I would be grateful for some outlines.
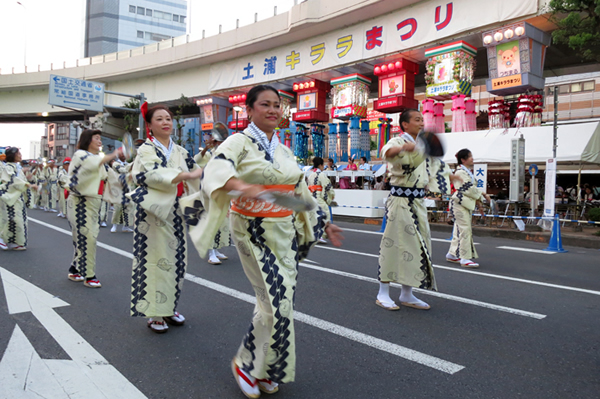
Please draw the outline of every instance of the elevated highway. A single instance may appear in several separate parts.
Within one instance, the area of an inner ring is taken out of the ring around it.
[[[260,82],[267,82],[290,92],[293,81],[309,77],[326,80],[351,73],[372,75],[373,65],[381,61],[402,57],[425,64],[424,48],[457,40],[464,40],[478,47],[476,84],[487,76],[487,62],[480,32],[511,22],[525,20],[547,32],[553,28],[543,13],[547,0],[507,0],[501,4],[482,2],[478,0],[329,0],[325,1],[309,0],[293,7],[287,12],[250,25],[198,40],[188,35],[126,51],[24,70],[16,68],[0,71],[0,123],[72,120],[78,113],[48,105],[48,85],[51,74],[106,83],[106,90],[133,94],[144,93],[150,103],[173,103],[183,95],[189,98],[220,95],[224,97]],[[548,75],[557,75],[569,70],[577,72],[597,70],[597,65],[582,65],[552,46],[547,55],[546,68]],[[371,27],[383,27],[382,44],[371,51],[365,50],[365,31]],[[279,69],[270,76],[260,76],[263,71],[262,58],[271,53],[279,56]],[[323,61],[315,63],[311,45],[322,43],[329,49]],[[340,39],[350,37],[351,52],[339,58]],[[253,79],[244,80],[242,68],[247,62],[257,76]],[[122,97],[106,95],[105,105],[122,106]],[[302,62],[295,69],[286,53],[292,55],[297,51]],[[416,84],[424,87],[423,76],[419,73]],[[371,92],[377,92],[376,79]]]

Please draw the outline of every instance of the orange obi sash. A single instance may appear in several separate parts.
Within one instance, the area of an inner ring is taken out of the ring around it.
[[[251,199],[244,197],[240,197],[238,198],[232,199],[232,203],[231,210],[243,215],[253,217],[284,217],[292,215],[293,211],[275,204],[261,200]],[[294,191],[295,187],[294,185],[263,185],[264,189],[267,190],[276,191],[282,193],[290,193]]]
[[[312,185],[307,188],[313,193],[317,191],[323,191],[323,187],[319,185]]]

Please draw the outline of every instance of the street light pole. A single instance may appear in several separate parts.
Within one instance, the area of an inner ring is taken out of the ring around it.
[[[21,6],[22,6],[24,10],[26,15],[25,16],[23,25],[25,30],[24,39],[24,61],[25,73],[26,71],[26,62],[27,42],[27,32],[28,34],[27,25],[27,8],[22,2],[18,1],[16,3]]]

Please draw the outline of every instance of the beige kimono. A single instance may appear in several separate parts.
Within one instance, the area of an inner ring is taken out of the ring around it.
[[[25,247],[27,246],[27,226],[26,195],[28,182],[22,171],[19,171],[17,163],[7,162],[0,170],[0,202],[2,202],[2,213],[0,231],[0,236],[5,244],[12,244]]]
[[[479,258],[473,242],[472,229],[472,213],[476,205],[476,201],[482,201],[485,197],[481,190],[477,188],[476,181],[473,175],[467,171],[465,167],[460,165],[455,174],[462,179],[462,183],[455,183],[456,192],[452,195],[452,206],[451,210],[454,221],[453,235],[449,253],[458,258],[467,260]]]
[[[134,239],[132,278],[132,289],[130,310],[131,316],[150,317],[161,317],[172,316],[176,311],[182,288],[187,265],[186,230],[180,204],[180,200],[186,196],[197,192],[200,184],[198,178],[181,183],[182,195],[178,197],[178,186],[170,182],[181,173],[194,170],[198,167],[185,148],[174,144],[169,158],[157,144],[148,139],[139,149],[132,168],[132,173],[138,188],[125,195],[135,203]]]
[[[380,247],[378,278],[380,282],[394,282],[415,287],[433,290],[437,290],[431,259],[431,236],[424,199],[426,191],[448,193],[450,185],[449,179],[450,168],[439,159],[426,156],[418,143],[414,152],[402,152],[393,157],[385,157],[391,174],[391,191],[386,204],[385,214],[387,222]],[[403,146],[407,141],[414,141],[407,133],[392,139],[382,149],[383,155],[390,148]]]
[[[235,357],[235,363],[255,378],[272,380],[281,383],[294,382],[296,362],[294,322],[294,301],[299,261],[307,256],[309,250],[324,233],[326,214],[318,207],[308,212],[294,212],[263,201],[241,198],[233,200],[230,215],[231,233],[246,275],[254,289],[257,300],[252,321]],[[256,126],[252,125],[243,132],[230,136],[216,149],[213,157],[204,170],[201,194],[182,200],[187,222],[190,226],[190,236],[202,258],[213,245],[213,238],[229,211],[231,198],[223,187],[230,178],[235,177],[247,183],[263,185],[279,191],[297,195],[308,201],[314,201],[291,150],[283,145],[277,145],[272,157],[249,131]]]

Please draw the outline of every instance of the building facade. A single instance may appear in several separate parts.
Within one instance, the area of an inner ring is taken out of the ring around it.
[[[84,50],[84,56],[88,57],[121,51],[184,35],[186,34],[187,18],[187,0],[87,0],[86,15],[86,30]]]
[[[61,161],[66,157],[71,157],[75,151],[77,140],[77,130],[69,123],[50,123],[46,125],[45,131],[45,135],[41,140],[41,156],[50,159],[54,159]]]

